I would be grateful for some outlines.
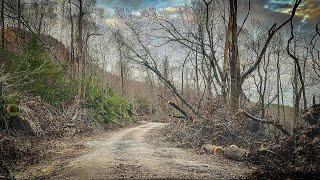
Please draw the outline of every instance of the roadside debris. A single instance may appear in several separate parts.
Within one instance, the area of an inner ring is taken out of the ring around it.
[[[163,132],[166,136],[167,140],[173,142],[178,146],[188,148],[195,148],[198,153],[208,152],[214,154],[220,154],[229,159],[240,161],[247,161],[259,167],[257,171],[249,178],[254,179],[265,177],[272,179],[277,178],[296,178],[303,177],[320,178],[320,110],[319,106],[314,106],[307,111],[303,117],[305,122],[301,122],[301,127],[296,127],[292,135],[284,135],[277,138],[271,139],[256,131],[250,131],[258,128],[251,128],[245,124],[253,121],[244,119],[233,120],[227,119],[227,112],[217,110],[213,120],[200,120],[195,122],[177,121],[174,120]],[[231,144],[235,144],[228,147],[223,147]],[[239,148],[235,145],[242,146]]]
[[[218,146],[209,144],[205,144],[201,147],[204,149],[208,152],[214,154],[214,155],[221,154],[222,154],[224,150],[222,146]]]
[[[222,146],[218,146],[209,144],[206,144],[201,147],[206,150],[206,151],[215,155],[217,155],[217,154],[225,156],[226,158],[238,161],[242,161],[246,160],[249,154],[249,151],[245,149],[239,148],[235,145],[232,145],[228,147],[223,148]]]
[[[242,161],[246,160],[249,154],[249,151],[245,149],[240,148],[236,147],[238,146],[232,145],[231,146],[224,149],[223,154],[226,157],[233,160]]]

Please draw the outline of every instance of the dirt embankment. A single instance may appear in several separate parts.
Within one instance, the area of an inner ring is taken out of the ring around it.
[[[21,53],[25,51],[28,44],[32,38],[33,37],[35,37],[40,45],[44,47],[47,51],[53,61],[59,61],[57,62],[65,61],[69,59],[69,52],[65,45],[61,42],[49,35],[45,35],[43,34],[39,35],[35,35],[30,32],[23,30],[15,28],[6,28],[4,32],[5,34],[5,41],[6,49],[11,51],[15,53]]]

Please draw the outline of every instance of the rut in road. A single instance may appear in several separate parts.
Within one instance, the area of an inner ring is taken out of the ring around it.
[[[97,179],[120,178],[209,178],[222,179],[238,178],[242,175],[250,172],[250,169],[241,163],[225,160],[224,158],[211,155],[199,155],[187,150],[171,147],[160,141],[154,140],[150,140],[150,137],[167,125],[163,123],[145,123],[139,126],[119,131],[112,134],[107,138],[102,141],[91,141],[84,144],[91,147],[92,151],[71,161],[55,179]]]

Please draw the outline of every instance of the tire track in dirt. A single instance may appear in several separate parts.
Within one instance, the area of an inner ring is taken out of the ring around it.
[[[242,175],[250,172],[250,169],[241,163],[226,160],[223,158],[210,155],[200,155],[192,153],[187,150],[171,147],[155,140],[149,142],[148,138],[160,129],[167,125],[163,123],[145,123],[139,126],[119,131],[112,134],[107,139],[86,142],[84,146],[88,146],[93,150],[71,161],[58,176],[52,179],[99,179],[122,178],[186,178],[225,179],[238,178]]]

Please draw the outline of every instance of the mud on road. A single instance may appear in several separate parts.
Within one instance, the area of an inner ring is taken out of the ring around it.
[[[86,142],[84,145],[92,149],[83,155],[74,159],[68,164],[63,169],[59,174],[51,179],[99,179],[122,178],[185,178],[228,179],[239,178],[246,174],[251,172],[250,168],[239,162],[230,161],[218,156],[208,155],[201,155],[195,154],[190,151],[183,149],[175,148],[154,138],[159,129],[167,125],[163,123],[144,123],[136,127],[130,128],[116,132],[103,139]]]

